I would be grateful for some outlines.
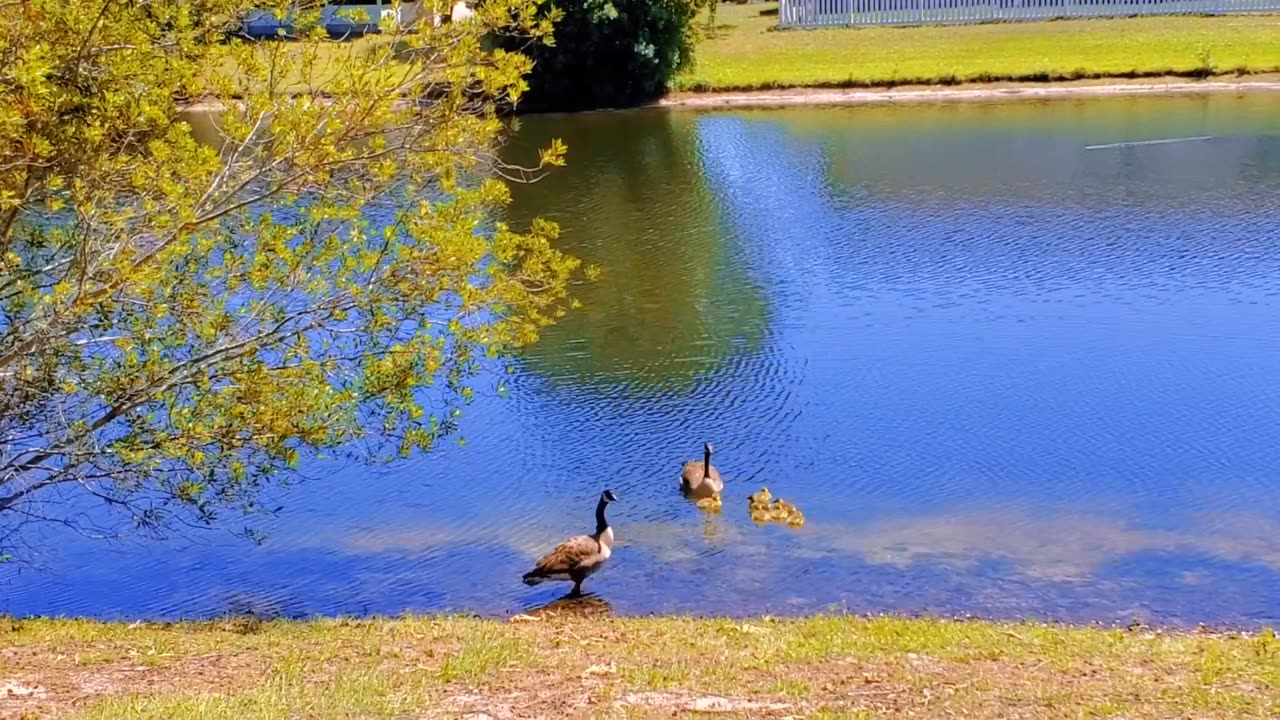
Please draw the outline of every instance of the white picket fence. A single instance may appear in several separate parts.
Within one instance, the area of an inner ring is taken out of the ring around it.
[[[782,28],[807,28],[839,26],[952,24],[983,22],[1184,14],[1206,15],[1280,12],[1280,0],[779,0],[779,22]]]

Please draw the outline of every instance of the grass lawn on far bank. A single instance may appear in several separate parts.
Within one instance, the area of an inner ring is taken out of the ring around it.
[[[1280,644],[1271,633],[1223,635],[884,618],[814,617],[797,620],[592,617],[545,614],[511,621],[423,617],[390,620],[133,625],[67,620],[0,621],[0,716],[157,719],[454,717],[480,712],[492,717],[643,718],[703,716],[769,718],[963,717],[968,718],[1266,718],[1280,713]]]
[[[776,2],[739,5],[722,3],[717,12],[717,29],[698,46],[696,67],[678,80],[677,91],[720,91],[804,87],[855,87],[972,82],[1063,80],[1092,78],[1280,72],[1280,16],[1170,17],[1033,22],[946,26],[777,30]]]

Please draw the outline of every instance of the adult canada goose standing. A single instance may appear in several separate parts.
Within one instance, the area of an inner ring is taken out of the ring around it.
[[[594,534],[571,537],[558,545],[550,552],[539,559],[534,568],[522,576],[523,583],[533,586],[546,580],[572,581],[574,585],[571,596],[581,595],[581,584],[586,578],[600,569],[610,558],[614,541],[614,534],[605,516],[607,504],[618,500],[612,491],[607,489],[601,494],[596,510],[596,530]]]
[[[704,457],[703,461],[691,460],[684,464],[681,475],[681,489],[692,497],[699,499],[710,498],[721,492],[723,484],[719,474],[715,467],[711,465],[712,446],[708,443],[704,443]]]

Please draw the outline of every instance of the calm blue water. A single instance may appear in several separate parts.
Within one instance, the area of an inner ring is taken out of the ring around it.
[[[508,380],[510,399],[484,394],[462,420],[466,442],[384,470],[314,465],[308,482],[277,494],[281,515],[255,525],[269,534],[260,548],[216,531],[161,542],[93,542],[49,528],[19,563],[2,566],[0,612],[131,618],[201,617],[235,610],[287,615],[454,610],[500,615],[532,609],[558,598],[567,586],[524,587],[518,575],[565,535],[591,531],[594,499],[608,486],[623,498],[610,512],[620,541],[612,564],[586,584],[613,612],[802,613],[835,607],[856,612],[956,613],[1082,621],[1252,625],[1280,622],[1280,94],[1254,96],[915,107],[611,113],[527,118],[509,153],[522,161],[556,136],[570,145],[569,168],[517,193],[513,221],[543,214],[562,222],[564,247],[601,267],[601,281],[581,289],[584,308],[547,334]],[[726,483],[723,512],[707,516],[675,491],[680,464],[699,455],[703,440],[713,441]],[[746,513],[746,496],[763,485],[805,510],[805,528],[755,527]],[[1200,135],[1210,141],[1086,150],[1096,144]]]

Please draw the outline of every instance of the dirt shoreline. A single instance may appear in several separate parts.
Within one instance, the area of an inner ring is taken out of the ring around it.
[[[1196,80],[1176,76],[1145,79],[1101,79],[1024,82],[966,83],[954,85],[906,85],[877,88],[794,87],[762,90],[677,91],[640,108],[702,109],[799,106],[806,105],[847,105],[973,102],[995,102],[1015,100],[1081,99],[1114,96],[1268,92],[1280,93],[1280,72],[1235,77],[1230,80],[1220,78]],[[188,113],[220,112],[226,108],[221,102],[197,101],[178,105],[179,112]],[[572,114],[633,109],[633,107],[595,110],[526,112],[516,114]]]
[[[242,720],[247,717],[476,718],[660,718],[704,716],[767,718],[959,717],[981,719],[1080,717],[1274,719],[1280,711],[1280,645],[1273,634],[1166,633],[1137,625],[1119,631],[1025,622],[1000,623],[828,615],[799,618],[608,617],[568,604],[501,622],[452,616],[258,622],[247,618],[195,624],[101,623],[84,620],[0,619],[0,718],[41,717],[88,720]]]
[[[1280,93],[1280,73],[1231,79],[1190,80],[1183,78],[1154,78],[1146,80],[1105,80],[1059,81],[1032,83],[980,83],[946,86],[905,86],[878,88],[798,88],[742,91],[674,92],[651,105],[655,107],[682,109],[773,107],[801,105],[861,105],[899,103],[990,102],[1017,100],[1039,100],[1148,95],[1179,95],[1221,93],[1269,92]]]

